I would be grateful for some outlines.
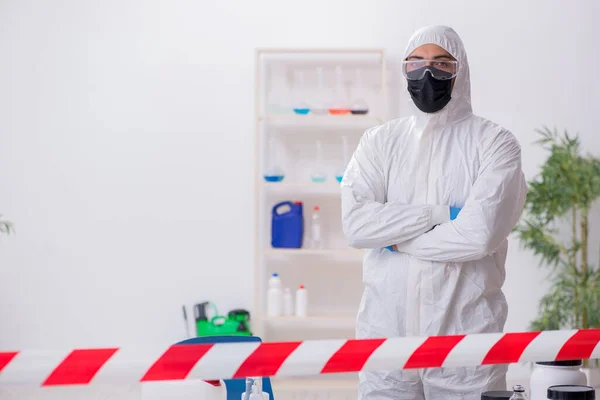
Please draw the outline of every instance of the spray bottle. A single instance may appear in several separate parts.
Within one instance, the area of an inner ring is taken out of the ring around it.
[[[269,394],[262,391],[262,377],[247,377],[246,380],[246,391],[241,395],[241,400],[269,400]]]

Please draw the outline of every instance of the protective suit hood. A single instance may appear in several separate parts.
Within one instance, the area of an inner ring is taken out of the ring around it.
[[[413,108],[413,114],[417,120],[418,125],[426,125],[431,122],[438,124],[445,124],[457,122],[466,118],[472,114],[470,87],[469,67],[466,52],[462,41],[456,32],[451,27],[435,25],[422,28],[416,31],[410,39],[405,51],[404,60],[417,48],[425,44],[436,44],[450,53],[458,62],[458,71],[452,91],[452,97],[449,103],[439,112],[430,114],[420,111],[411,100],[410,103]]]

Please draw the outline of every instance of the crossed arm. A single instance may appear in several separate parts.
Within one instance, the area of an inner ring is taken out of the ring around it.
[[[341,184],[342,200],[342,218],[344,233],[350,245],[357,248],[381,248],[405,242],[415,238],[430,230],[436,225],[449,221],[449,206],[404,204],[399,202],[386,202],[386,188],[381,159],[377,150],[373,143],[373,131],[367,131],[361,140],[349,164]]]
[[[398,251],[410,254],[422,260],[441,262],[462,262],[480,259],[494,252],[506,238],[518,221],[526,196],[526,184],[521,168],[521,154],[519,145],[510,133],[501,134],[483,151],[480,172],[468,198],[457,218],[451,221],[448,206],[404,204],[385,201],[385,186],[380,159],[368,131],[364,136],[352,159],[342,183],[342,213],[344,232],[351,246],[361,248],[378,248],[394,245]]]

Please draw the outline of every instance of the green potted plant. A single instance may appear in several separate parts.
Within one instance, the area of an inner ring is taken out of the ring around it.
[[[10,221],[2,220],[2,216],[0,213],[0,233],[7,234],[7,235],[14,231],[13,226],[13,225]]]
[[[593,202],[600,197],[600,158],[582,154],[579,138],[570,136],[566,131],[560,135],[556,130],[544,129],[536,131],[542,136],[538,143],[549,151],[550,155],[541,167],[541,171],[532,181],[528,182],[529,188],[523,217],[515,230],[523,247],[532,251],[550,271],[551,286],[547,294],[540,300],[538,317],[531,322],[530,329],[535,330],[586,329],[600,327],[600,268],[590,258],[591,253],[598,251],[597,243],[589,243],[590,223],[600,223],[600,219],[590,220]],[[600,377],[596,366],[593,370],[587,369],[588,377],[592,382]],[[589,367],[586,361],[583,367]]]

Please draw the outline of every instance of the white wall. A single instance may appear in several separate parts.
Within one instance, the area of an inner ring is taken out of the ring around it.
[[[174,342],[183,336],[180,306],[211,298],[224,310],[252,306],[253,214],[253,52],[256,47],[385,47],[396,64],[412,31],[425,24],[441,23],[453,26],[463,38],[471,61],[474,112],[503,124],[517,135],[523,146],[525,174],[531,179],[545,154],[532,145],[535,129],[546,123],[579,132],[588,150],[600,154],[598,99],[600,95],[598,33],[593,24],[600,18],[597,0],[484,2],[480,1],[258,1],[45,1],[5,0],[0,3],[0,212],[16,223],[17,234],[0,242],[0,348],[40,348]],[[508,263],[508,277],[505,288],[511,306],[507,330],[522,330],[535,313],[537,300],[543,292],[545,272],[513,242]]]

